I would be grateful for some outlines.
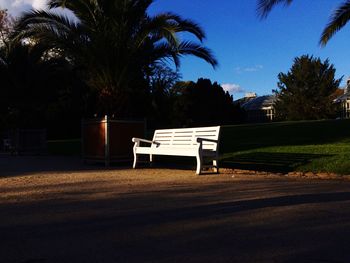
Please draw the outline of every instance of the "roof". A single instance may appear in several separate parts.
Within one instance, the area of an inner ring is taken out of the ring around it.
[[[276,96],[274,95],[267,95],[263,96],[260,96],[248,101],[242,105],[242,108],[249,111],[250,110],[260,110],[266,107],[271,107],[274,103],[276,100]]]
[[[345,101],[350,98],[350,90],[346,90],[348,91],[345,91],[345,93],[339,96],[335,99],[334,100],[335,103],[339,103],[340,102]]]
[[[234,101],[234,103],[239,105],[241,106],[248,102],[249,101],[254,100],[252,99],[256,99],[253,97],[245,97],[238,99]]]

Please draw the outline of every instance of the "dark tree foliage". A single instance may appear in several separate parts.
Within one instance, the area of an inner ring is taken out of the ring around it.
[[[172,91],[174,98],[173,111],[172,116],[173,122],[173,126],[180,127],[202,126],[215,125],[221,125],[237,123],[241,121],[242,114],[239,106],[233,104],[233,98],[229,93],[224,91],[222,87],[216,82],[212,83],[209,79],[204,79],[200,78],[196,83],[192,82],[181,82],[176,85]]]
[[[181,76],[179,72],[174,70],[163,64],[158,64],[152,69],[152,74],[150,78],[151,102],[151,107],[147,121],[149,127],[168,127],[172,122],[171,120],[173,108],[173,98],[172,89],[175,84],[180,80]]]
[[[52,126],[53,131],[60,126],[63,127],[59,130],[64,132],[71,129],[69,125],[71,121],[77,122],[79,126],[84,96],[84,87],[77,77],[73,68],[68,61],[62,58],[48,55],[40,44],[36,45],[27,45],[20,42],[12,42],[9,49],[5,52],[1,52],[0,77],[2,82],[0,88],[1,95],[0,102],[0,118],[2,123],[2,127],[9,129],[14,128],[35,128]]]
[[[339,86],[341,79],[335,79],[335,73],[336,71],[333,65],[329,63],[328,59],[323,62],[318,58],[314,58],[313,56],[304,55],[294,59],[294,63],[289,72],[279,74],[278,90],[272,91],[277,95],[278,99],[275,106],[277,118],[283,120],[300,120],[323,119],[333,117],[336,110],[332,96]]]

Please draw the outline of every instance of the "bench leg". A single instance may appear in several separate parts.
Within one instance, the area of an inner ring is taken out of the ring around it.
[[[136,168],[137,160],[137,156],[136,151],[137,147],[141,146],[140,145],[140,142],[138,141],[136,141],[133,147],[133,153],[134,157],[133,166],[134,170]]]
[[[213,161],[214,172],[219,173],[218,161],[215,159]]]
[[[134,151],[134,158],[133,165],[133,169],[137,168],[136,167],[137,159],[137,155]]]
[[[199,153],[196,157],[197,162],[197,166],[196,173],[197,174],[199,175],[201,173],[202,167],[202,157]]]
[[[150,163],[149,162],[150,167],[153,167],[153,156],[151,153],[149,156],[149,161]]]

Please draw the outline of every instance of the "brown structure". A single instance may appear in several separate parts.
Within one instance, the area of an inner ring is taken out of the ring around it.
[[[143,137],[145,134],[145,121],[139,121],[111,120],[106,115],[105,118],[100,119],[82,120],[82,156],[85,162],[86,161],[104,162],[107,167],[112,162],[128,161],[133,159],[133,148],[132,137]]]

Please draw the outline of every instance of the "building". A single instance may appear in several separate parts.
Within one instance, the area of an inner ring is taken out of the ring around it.
[[[344,93],[335,99],[334,102],[340,104],[340,118],[350,118],[350,78],[348,78],[346,86],[344,89]]]
[[[241,104],[241,107],[245,110],[246,114],[246,121],[249,122],[270,122],[274,120],[275,118],[275,114],[274,103],[276,100],[276,96],[274,95],[256,96],[255,92],[255,96],[245,97],[244,100],[240,99],[245,102]]]

